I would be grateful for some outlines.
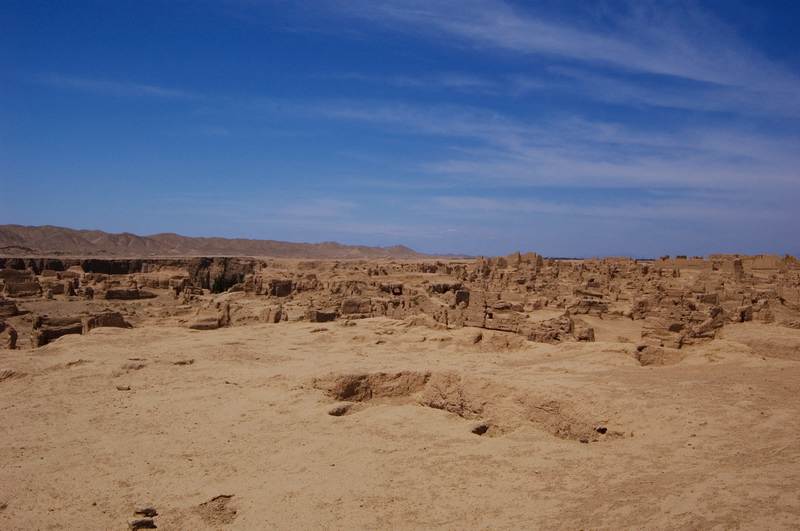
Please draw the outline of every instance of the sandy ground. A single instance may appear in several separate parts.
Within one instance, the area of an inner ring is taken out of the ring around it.
[[[154,505],[158,529],[444,528],[773,529],[800,527],[800,356],[795,354],[800,332],[751,323],[727,326],[723,339],[684,350],[685,358],[677,365],[641,367],[632,355],[635,330],[602,328],[598,343],[533,344],[484,331],[480,342],[477,329],[435,330],[384,319],[367,319],[354,323],[256,325],[208,331],[152,326],[131,329],[97,329],[84,336],[66,336],[38,350],[0,351],[0,436],[0,529],[126,529],[136,506]],[[756,340],[781,336],[780,355],[774,356]],[[360,399],[342,416],[329,415],[344,398]],[[483,422],[485,435],[470,431]]]

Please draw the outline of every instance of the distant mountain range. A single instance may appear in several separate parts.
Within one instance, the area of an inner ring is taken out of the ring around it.
[[[141,236],[129,233],[109,233],[97,230],[81,230],[52,226],[0,225],[0,255],[56,255],[90,257],[194,256],[258,256],[283,258],[336,259],[409,259],[422,258],[427,256],[404,246],[377,247],[346,245],[334,242],[312,243],[300,243],[270,240],[236,239],[213,237],[189,237],[171,233],[164,233],[147,236]]]

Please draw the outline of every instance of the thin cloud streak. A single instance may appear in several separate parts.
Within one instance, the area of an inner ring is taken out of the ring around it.
[[[788,137],[775,138],[762,133],[728,127],[695,129],[677,128],[671,131],[648,133],[620,124],[591,121],[574,117],[540,123],[522,123],[492,111],[458,106],[420,106],[401,103],[349,102],[338,101],[307,106],[305,112],[321,114],[331,119],[363,122],[388,129],[397,134],[432,135],[447,138],[463,156],[419,163],[419,168],[437,175],[460,176],[478,182],[539,185],[612,186],[685,186],[747,189],[767,184],[788,189],[797,185],[796,168],[800,163],[795,147],[799,139]]]
[[[351,81],[385,85],[400,89],[445,90],[456,90],[466,93],[489,94],[501,94],[503,90],[502,84],[494,80],[481,76],[459,72],[444,72],[432,75],[400,75],[396,74],[372,75],[354,72],[348,73],[336,73],[320,75],[315,77],[328,80]]]
[[[60,88],[80,91],[106,94],[114,96],[137,97],[141,96],[174,99],[201,99],[199,94],[178,89],[169,88],[157,85],[89,78],[68,76],[56,74],[38,76],[37,81],[41,83]]]
[[[378,2],[349,2],[339,6],[351,15],[383,22],[394,27],[402,24],[406,31],[425,29],[437,35],[448,34],[476,44],[527,54],[544,54],[584,62],[596,62],[624,69],[678,77],[710,83],[790,92],[800,84],[798,76],[767,59],[744,43],[724,24],[695,7],[666,12],[651,4],[627,3],[628,9],[619,9],[611,27],[617,31],[604,33],[548,19],[534,10],[524,11],[499,0],[448,0],[436,2],[417,0],[385,0]],[[705,39],[713,34],[714,40]]]
[[[562,73],[566,79],[538,78],[522,75],[512,76],[506,86],[519,93],[534,89],[574,91],[593,99],[618,103],[662,106],[706,111],[745,112],[774,114],[788,111],[795,115],[800,114],[800,76],[751,48],[723,23],[694,5],[674,3],[668,11],[653,3],[629,2],[617,6],[613,17],[601,21],[605,31],[586,27],[549,19],[534,7],[522,10],[499,0],[448,0],[431,3],[418,0],[385,0],[377,2],[356,1],[336,4],[341,13],[375,22],[387,30],[426,35],[431,40],[452,46],[456,43],[471,46],[475,54],[495,50],[518,54],[522,57],[547,58],[566,68]],[[664,76],[696,82],[701,85],[693,90],[698,98],[684,97],[663,89],[647,89],[636,82],[580,71],[589,67],[610,69],[619,73]]]
[[[441,196],[433,198],[433,203],[438,207],[446,210],[457,216],[484,219],[490,216],[501,216],[506,217],[510,214],[542,214],[574,217],[601,218],[620,220],[664,220],[679,219],[706,222],[710,220],[721,221],[728,221],[741,218],[743,201],[739,204],[715,204],[706,199],[692,197],[679,199],[643,200],[618,200],[612,205],[528,199],[500,198],[491,198],[475,196]],[[749,216],[752,221],[783,221],[790,217],[791,212],[765,209]]]
[[[450,105],[420,105],[401,102],[336,100],[304,104],[290,101],[252,100],[243,104],[246,109],[266,112],[321,116],[329,119],[367,123],[403,134],[439,135],[451,142],[451,151],[463,156],[419,162],[417,169],[437,176],[441,179],[455,178],[474,183],[593,186],[690,186],[749,188],[753,183],[753,175],[759,175],[759,182],[786,188],[797,184],[796,168],[800,162],[794,153],[797,139],[777,139],[765,135],[729,129],[683,130],[644,133],[619,124],[598,122],[572,117],[536,123],[522,122],[487,109]],[[197,94],[151,85],[123,83],[56,76],[47,81],[63,88],[104,92],[116,95],[203,99],[204,103],[229,108],[233,98],[209,99]],[[230,131],[225,129],[217,133],[229,135]],[[463,146],[466,141],[479,145]]]

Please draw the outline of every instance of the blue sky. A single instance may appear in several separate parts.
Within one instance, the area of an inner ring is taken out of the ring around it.
[[[800,253],[800,71],[800,3],[792,1],[507,1],[323,0],[306,2],[247,0],[47,2],[7,0],[0,5],[0,223],[45,224],[150,234],[155,232],[386,245],[401,243],[426,252],[492,254],[531,249],[553,256],[699,254],[722,252]]]

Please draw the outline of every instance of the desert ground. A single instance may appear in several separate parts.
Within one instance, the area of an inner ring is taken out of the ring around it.
[[[800,266],[790,257],[729,257],[557,261],[530,254],[490,259],[419,261],[297,261],[241,258],[139,260],[14,258],[0,260],[3,288],[0,357],[0,529],[432,529],[790,529],[800,527],[800,297]]]

